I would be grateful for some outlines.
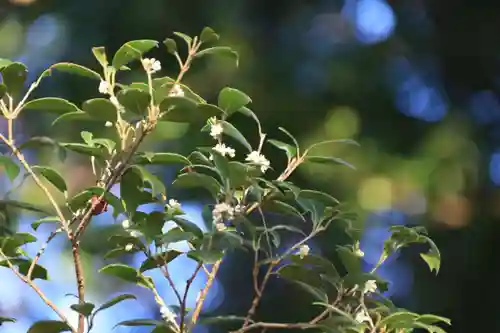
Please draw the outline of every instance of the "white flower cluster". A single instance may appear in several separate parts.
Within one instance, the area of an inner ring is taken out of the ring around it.
[[[219,139],[223,132],[223,128],[221,122],[217,121],[217,117],[213,117],[209,119],[209,124],[211,125],[210,130],[210,136],[211,136],[215,139]]]
[[[161,65],[160,61],[159,61],[154,58],[148,59],[150,58],[144,58],[143,60],[142,58],[142,63],[144,70],[150,74],[156,73],[157,72],[161,70]]]
[[[270,162],[265,156],[261,154],[257,151],[253,151],[249,154],[248,154],[245,160],[246,161],[256,165],[260,167],[261,171],[264,173],[268,170],[270,166]]]
[[[100,84],[98,89],[101,94],[110,94],[111,92],[111,87],[109,83],[107,81],[101,80]]]
[[[304,244],[305,245],[300,246],[298,253],[299,257],[302,259],[308,255],[310,251],[310,247],[308,245]]]
[[[240,205],[233,206],[227,203],[223,202],[223,203],[216,204],[212,212],[213,223],[214,223],[217,231],[223,231],[227,229],[226,225],[224,223],[225,219],[229,221],[234,219],[235,215],[240,214],[244,211],[244,207]]]
[[[368,322],[372,321],[371,320],[370,316],[369,316],[364,309],[362,309],[355,315],[355,320],[359,323]]]
[[[174,84],[174,85],[171,89],[168,94],[169,97],[184,97],[184,92],[179,84]]]
[[[181,211],[181,205],[178,201],[174,199],[171,199],[168,201],[167,208],[173,211]]]
[[[135,237],[137,237],[136,238],[141,236],[141,233],[135,230],[127,230],[129,229],[131,225],[129,220],[127,219],[125,219],[122,223],[122,227],[129,232],[130,236]],[[134,244],[130,243],[128,244],[126,244],[125,249],[126,251],[130,251],[134,248]]]
[[[175,322],[176,317],[175,313],[174,313],[166,307],[164,306],[163,305],[160,309],[160,313],[164,321],[169,322]]]
[[[223,143],[217,143],[212,149],[214,150],[223,156],[228,156],[232,158],[235,156],[235,150],[232,148],[228,146],[227,146]],[[213,159],[212,155],[210,158]]]

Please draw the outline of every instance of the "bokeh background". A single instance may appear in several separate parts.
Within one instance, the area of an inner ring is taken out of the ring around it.
[[[240,68],[220,58],[193,66],[186,83],[211,101],[222,87],[230,85],[247,92],[253,99],[252,109],[258,114],[269,137],[284,139],[277,127],[285,127],[305,145],[324,139],[349,138],[357,140],[362,146],[322,146],[322,153],[343,158],[358,169],[304,166],[291,179],[303,186],[320,188],[342,200],[359,218],[357,223],[365,227],[361,243],[367,267],[375,263],[390,224],[425,224],[442,252],[442,269],[437,277],[429,272],[414,249],[404,251],[381,268],[380,274],[392,283],[388,293],[397,304],[414,311],[430,312],[450,317],[454,325],[448,332],[500,332],[499,308],[500,250],[500,96],[500,10],[493,1],[369,0],[178,1],[170,0],[1,0],[0,5],[0,57],[24,62],[29,68],[29,82],[54,62],[71,61],[99,70],[90,50],[92,46],[105,46],[110,54],[126,41],[144,38],[162,40],[176,30],[196,35],[207,24],[222,35],[221,44],[233,46],[240,54]],[[138,292],[141,301],[126,301],[97,318],[95,333],[108,333],[118,321],[132,318],[161,318],[150,293],[94,273],[106,263],[101,259],[108,235],[121,225],[107,213],[96,218],[84,242],[84,260],[90,292],[87,300],[100,303],[119,293]],[[250,257],[236,254],[227,260],[204,309],[214,314],[243,314],[251,303]],[[18,323],[0,326],[0,332],[25,333],[33,321],[55,317],[45,305],[8,270],[0,267],[0,315],[18,317]],[[52,280],[39,285],[62,308],[77,302],[66,293],[76,293],[70,256],[63,237],[52,242],[42,262],[49,270]],[[313,309],[299,307],[301,292],[291,292],[286,282],[273,280],[258,314],[262,319],[287,320],[306,319]],[[60,96],[78,103],[99,95],[94,82],[66,75],[55,75],[45,80],[34,96]],[[15,125],[18,143],[34,135],[50,135],[62,141],[79,140],[80,124],[50,129],[51,118],[27,114]],[[204,137],[186,126],[165,124],[155,133],[157,149],[187,153]],[[88,161],[75,159],[56,167],[64,173],[73,193],[94,182]],[[336,244],[346,241],[340,227],[323,236],[311,247],[334,261]],[[201,225],[201,202],[195,197],[169,190],[169,196],[179,198],[191,217]],[[178,284],[182,286],[194,264],[180,257],[171,264]],[[164,75],[176,75],[176,61],[162,49],[151,52],[162,64]],[[7,221],[11,227],[28,232],[35,216],[22,213]],[[28,181],[16,195],[25,201],[42,203],[42,196]],[[267,147],[264,153],[279,165],[285,163],[280,151]],[[256,129],[242,118],[235,124],[248,134]],[[173,305],[174,299],[166,284],[159,284],[163,296]],[[48,154],[31,154],[31,162],[49,162]],[[190,296],[191,305],[205,277],[200,275]],[[174,178],[175,170],[157,170],[167,182]],[[149,332],[143,328],[117,328],[115,332]],[[44,240],[51,228],[40,227],[40,240]],[[1,189],[5,194],[12,185],[4,178]],[[144,79],[133,72],[125,79]],[[199,332],[215,331],[212,327],[199,327]],[[28,248],[31,253],[39,249],[39,242]],[[85,129],[99,131],[105,129],[91,126]],[[132,264],[141,258],[129,257]]]

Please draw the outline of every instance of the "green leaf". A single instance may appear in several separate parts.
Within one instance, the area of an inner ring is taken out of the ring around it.
[[[146,203],[152,201],[152,195],[144,191],[143,181],[142,176],[139,170],[135,168],[128,168],[125,172],[121,179],[120,184],[120,196],[126,208],[127,212],[135,212],[138,206]]]
[[[277,148],[281,150],[285,151],[286,154],[288,159],[290,160],[297,155],[297,148],[293,146],[278,140],[270,139],[269,138],[268,142]]]
[[[80,65],[72,63],[62,62],[64,63],[61,63],[55,64],[50,67],[50,69],[55,69],[59,71],[82,76],[98,80],[102,80],[101,76],[96,72],[90,69]]]
[[[196,237],[199,238],[203,238],[203,232],[196,224],[185,219],[181,218],[177,216],[172,217],[172,219],[183,231],[188,232],[192,234]]]
[[[23,88],[27,75],[28,70],[26,66],[19,62],[13,62],[7,66],[2,69],[1,70],[3,80],[3,84],[6,85],[8,95],[14,96],[20,93]]]
[[[265,203],[264,204],[263,208],[267,211],[277,212],[279,213],[297,216],[298,217],[302,220],[304,220],[304,218],[300,212],[294,207],[284,202],[277,200],[273,200]]]
[[[215,42],[219,40],[219,35],[215,33],[215,32],[212,28],[208,27],[204,27],[200,35],[200,41],[203,43],[208,43]]]
[[[190,189],[200,187],[204,188],[209,191],[214,198],[219,194],[222,188],[221,184],[214,178],[210,176],[203,174],[195,172],[190,172],[179,175],[171,185],[181,188],[185,188]]]
[[[190,46],[192,42],[192,38],[189,36],[183,33],[179,32],[173,32],[173,34],[181,38],[185,41],[188,46]]]
[[[440,255],[440,251],[431,239],[427,237],[425,237],[427,241],[430,245],[430,250],[426,253],[421,253],[420,255],[422,258],[427,264],[431,272],[435,270],[436,274],[440,273],[439,272],[441,259]]]
[[[337,251],[344,266],[349,274],[357,274],[361,272],[362,271],[361,264],[361,258],[352,251],[353,250],[346,246],[338,246]]]
[[[221,124],[223,128],[223,134],[227,135],[233,138],[243,145],[249,152],[253,151],[251,146],[246,139],[236,127],[235,127],[230,123],[226,121],[220,121]]]
[[[183,231],[182,229],[177,227],[170,230],[165,234],[164,234],[162,238],[162,242],[167,243],[174,243],[184,241],[189,241],[193,239],[194,235],[190,232]]]
[[[200,58],[207,55],[215,55],[227,57],[233,59],[234,59],[237,68],[239,65],[239,57],[238,53],[231,48],[230,47],[220,46],[215,46],[217,47],[212,47],[204,49],[196,53],[194,57],[196,58]]]
[[[214,162],[217,171],[220,175],[223,183],[227,185],[228,187],[227,182],[229,179],[230,174],[229,161],[223,156],[219,153],[216,151],[214,149],[212,153]]]
[[[204,325],[225,323],[227,322],[231,323],[234,322],[242,323],[246,321],[247,319],[246,317],[242,317],[238,316],[229,315],[227,316],[200,316],[199,323]],[[253,323],[255,321],[251,320],[250,319],[249,323]]]
[[[60,146],[58,142],[51,138],[44,136],[34,136],[29,139],[18,146],[19,150],[39,148],[47,147],[51,147],[54,152],[57,152],[61,161],[64,161],[66,157],[66,151]]]
[[[103,273],[105,274],[114,276],[128,282],[135,283],[141,280],[141,275],[139,271],[132,267],[122,264],[109,264],[99,270],[99,273]]]
[[[11,182],[13,182],[20,172],[20,168],[13,160],[13,159],[5,155],[0,155],[0,165],[3,169]]]
[[[175,84],[179,85],[183,92],[185,97],[197,103],[206,103],[206,101],[186,85],[181,83],[176,83],[175,79],[166,76],[153,79],[154,99],[158,104],[166,98],[171,90]],[[142,89],[149,92],[149,88],[146,84],[145,86],[141,86],[141,90]]]
[[[154,40],[136,40],[134,41],[130,41],[122,45],[119,49],[115,54],[112,61],[112,66],[116,69],[120,69],[121,66],[126,65],[130,62],[141,57],[145,53],[149,51],[153,48],[158,46],[158,42]]]
[[[1,70],[6,67],[13,63],[11,60],[3,58],[0,58],[0,70]]]
[[[338,272],[333,263],[326,259],[318,255],[313,254],[309,254],[302,258],[298,255],[295,254],[291,256],[292,262],[298,265],[308,265],[313,266],[313,269],[317,271],[321,274],[324,274],[332,278],[339,278],[340,276]]]
[[[0,84],[0,98],[2,98],[6,95],[7,91],[7,88],[5,84],[1,83]]]
[[[123,321],[115,325],[115,327],[120,326],[156,326],[160,325],[160,326],[164,325],[164,322],[156,320],[150,319],[133,319],[135,320],[131,320]]]
[[[410,324],[411,325],[418,317],[418,315],[414,313],[403,311],[405,312],[399,312],[393,313],[382,319],[377,326],[380,327],[388,326],[392,329],[393,325],[397,324],[397,328],[402,328],[406,327]]]
[[[356,170],[356,168],[351,164],[339,158],[328,156],[306,156],[304,162],[322,164],[333,164],[337,165],[340,164],[348,167],[354,170]]]
[[[51,97],[41,98],[32,100],[28,102],[24,105],[23,110],[38,110],[45,111],[53,113],[60,115],[71,112],[77,112],[81,111],[76,105],[66,100],[61,98]]]
[[[125,88],[127,89],[120,90],[117,95],[117,98],[121,105],[125,107],[125,109],[133,113],[141,116],[145,115],[148,107],[150,105],[151,97],[149,93],[140,89],[134,88]]]
[[[51,126],[54,126],[62,121],[75,121],[92,120],[92,118],[86,113],[82,111],[77,111],[75,112],[71,112],[63,114],[57,118],[52,122]]]
[[[113,123],[117,122],[117,114],[118,110],[116,108],[108,99],[102,98],[95,98],[87,101],[83,103],[82,107],[83,111],[87,113],[92,118],[104,121],[109,121]]]
[[[210,106],[207,104],[198,104],[190,98],[177,96],[171,96],[163,99],[159,106],[163,114],[161,118],[162,121],[189,123],[197,123],[205,122],[209,117],[220,116],[221,110],[214,106]]]
[[[294,136],[284,128],[282,127],[278,127],[278,129],[289,137],[292,141],[297,149],[299,149],[299,145],[298,142]]]
[[[12,257],[16,256],[16,252],[19,247],[26,244],[36,242],[37,238],[33,235],[29,233],[19,232],[6,237],[0,237],[0,247],[6,256],[12,256]]]
[[[53,320],[46,320],[42,321],[39,321],[35,323],[31,326],[27,332],[28,333],[57,333],[71,331],[71,327],[67,324],[61,321]]]
[[[152,194],[155,198],[157,195],[161,195],[166,196],[166,190],[165,186],[161,180],[160,179],[145,168],[141,166],[136,165],[136,166],[131,167],[139,171],[140,174],[144,182],[145,182],[149,183],[151,188]]]
[[[159,267],[161,267],[167,264],[172,261],[180,255],[184,253],[176,250],[169,250],[155,255],[153,257],[149,257],[142,263],[140,268],[140,272],[144,272],[148,270],[155,269]]]
[[[9,260],[11,264],[18,267],[18,272],[23,275],[27,276],[29,269],[32,264],[32,261],[27,259],[14,258]],[[31,279],[34,280],[36,279],[47,280],[49,279],[47,269],[42,266],[35,264],[31,275]],[[0,261],[0,266],[8,268],[9,266],[6,260],[2,260],[4,261]]]
[[[135,295],[129,294],[124,294],[117,296],[106,302],[100,306],[96,309],[95,314],[96,314],[100,311],[104,310],[113,306],[123,301],[128,300],[135,300],[137,299]]]
[[[433,324],[437,323],[442,322],[448,325],[451,325],[451,320],[447,318],[431,314],[423,314],[425,315],[420,315],[416,320],[419,322],[426,324]]]
[[[32,166],[32,170],[36,173],[39,173],[44,177],[51,183],[59,190],[64,193],[67,193],[67,186],[65,181],[63,177],[54,169],[50,167],[44,166]]]
[[[59,218],[56,216],[48,216],[50,217],[45,217],[37,220],[31,223],[32,228],[36,231],[41,224],[48,223],[57,223],[59,222]]]
[[[289,264],[280,267],[276,273],[280,275],[280,276],[289,280],[301,282],[318,289],[322,288],[322,280],[318,272],[305,268],[303,265],[294,264]]]
[[[214,264],[218,261],[223,258],[224,254],[223,252],[212,250],[193,250],[189,252],[188,251],[187,256],[190,258],[196,261],[206,264]]]
[[[177,164],[188,165],[192,163],[185,157],[179,154],[173,153],[165,153],[145,152],[141,152],[136,154],[135,163],[140,164],[159,164],[164,165]]]
[[[95,186],[97,187],[91,187],[79,193],[69,200],[68,205],[75,211],[81,208],[86,207],[93,195],[100,196],[104,193],[104,200],[110,204],[114,209],[113,215],[116,216],[121,213],[124,212],[124,208],[119,198],[110,192],[106,192],[103,188]]]
[[[95,307],[95,305],[91,303],[85,302],[84,303],[74,304],[70,305],[70,308],[78,313],[82,314],[86,317],[89,317]]]
[[[97,61],[100,63],[103,68],[105,68],[108,66],[108,62],[105,51],[105,47],[101,47],[103,46],[99,47],[94,47],[92,48],[92,52]]]
[[[17,319],[8,317],[0,316],[0,326],[5,323],[8,322],[14,323],[17,321],[15,320]]]
[[[101,157],[105,154],[102,148],[98,147],[93,147],[86,144],[76,143],[60,143],[59,145],[64,148],[78,153],[90,156],[94,156]]]
[[[166,38],[163,42],[167,49],[167,51],[171,54],[175,54],[177,51],[177,45],[175,40],[171,38]]]
[[[244,93],[236,89],[228,87],[224,87],[220,92],[218,98],[218,104],[220,108],[221,108],[229,115],[237,111],[248,104],[252,102],[250,97]]]

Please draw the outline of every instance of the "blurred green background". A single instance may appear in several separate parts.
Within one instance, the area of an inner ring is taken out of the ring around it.
[[[128,40],[145,39],[163,40],[177,30],[194,36],[207,24],[221,35],[220,45],[230,45],[240,53],[240,65],[237,69],[230,60],[214,59],[194,64],[185,82],[210,101],[214,101],[219,90],[228,84],[242,90],[253,98],[252,108],[260,118],[268,137],[286,140],[277,127],[287,128],[304,146],[325,139],[355,139],[362,146],[324,145],[317,152],[342,158],[355,166],[357,171],[344,167],[303,166],[291,179],[298,184],[327,191],[345,202],[367,229],[362,241],[367,266],[374,263],[389,224],[426,224],[442,253],[442,270],[437,277],[429,273],[413,251],[405,251],[381,273],[395,285],[390,294],[397,303],[416,311],[432,312],[452,318],[454,325],[448,332],[500,332],[500,322],[498,318],[500,290],[496,284],[500,277],[499,251],[500,183],[500,11],[493,1],[367,0],[276,0],[272,1],[222,0],[199,1],[151,0],[4,0],[0,4],[0,57],[21,61],[28,65],[30,82],[52,63],[63,61],[75,62],[97,70],[98,66],[90,51],[92,46],[105,46],[109,55]],[[99,94],[92,81],[64,75],[52,75],[33,96],[55,96],[67,98],[78,104]],[[238,276],[227,263],[221,277],[225,298],[211,310],[222,312],[232,308],[242,312],[250,305],[251,285],[243,270]],[[27,114],[16,127],[18,142],[34,135],[50,135],[62,140],[79,140],[80,125],[50,128],[50,119]],[[155,132],[160,149],[187,153],[204,138],[195,129],[166,124]],[[299,318],[311,310],[292,307],[281,284],[277,282],[259,312],[264,318]],[[88,162],[73,160],[61,167],[73,192],[93,183]],[[174,76],[176,72],[176,60],[160,48],[150,54],[162,62],[162,74]],[[5,269],[0,276],[0,313],[12,314],[12,304],[2,290],[12,288]],[[333,230],[316,244],[328,256],[343,236]],[[286,162],[280,151],[268,146],[263,152],[279,166]],[[102,242],[89,236],[87,247],[90,265]],[[254,124],[238,117],[235,123],[244,133],[255,136]],[[33,187],[24,186],[23,199],[37,203],[42,199]],[[122,78],[126,81],[143,80],[141,76],[133,71]],[[232,263],[243,267],[248,263],[244,256]],[[165,169],[165,180],[171,180],[174,171]],[[4,326],[0,332],[23,332]],[[194,200],[182,193],[173,193],[184,200]],[[20,314],[31,311],[18,304]],[[29,293],[27,289],[19,288],[17,294]],[[26,323],[38,317],[27,315]],[[13,222],[22,225],[23,218]]]

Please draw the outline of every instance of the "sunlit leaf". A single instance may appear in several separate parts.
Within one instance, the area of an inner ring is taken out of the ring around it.
[[[215,198],[221,190],[222,186],[216,179],[210,176],[203,174],[195,172],[190,172],[179,175],[176,179],[171,185],[181,188],[185,188],[190,189],[200,187],[204,188],[210,192]]]
[[[71,331],[71,327],[67,324],[61,321],[53,320],[43,320],[45,321],[40,321],[36,322],[31,326],[27,332],[28,333],[57,333]]]
[[[220,260],[224,255],[224,253],[220,251],[210,250],[193,250],[189,252],[188,251],[187,256],[190,258],[196,261],[207,264],[213,264]]]
[[[126,65],[130,62],[141,57],[145,53],[153,48],[158,46],[158,42],[154,40],[137,40],[133,41],[130,41],[122,45],[119,49],[115,54],[112,61],[112,66],[116,69],[120,69],[121,66]]]
[[[94,47],[92,48],[92,52],[97,61],[100,63],[103,68],[106,68],[108,65],[108,61],[106,56],[105,47],[101,47],[103,46],[99,47]]]
[[[95,98],[87,101],[83,103],[82,107],[83,111],[87,113],[91,117],[98,120],[104,121],[108,121],[114,123],[117,121],[117,110],[115,106],[107,99],[103,98]]]
[[[80,65],[72,63],[64,62],[62,63],[58,63],[51,66],[50,69],[55,69],[62,72],[65,72],[82,76],[98,80],[101,80],[101,76],[96,72],[90,69]]]
[[[56,216],[48,216],[50,217],[45,217],[37,220],[31,223],[32,228],[36,231],[41,224],[50,223],[57,223],[59,222],[59,218]]]
[[[117,98],[121,105],[125,107],[125,109],[133,113],[141,116],[145,114],[149,105],[150,105],[151,97],[149,93],[145,91],[135,88],[127,88],[119,91],[117,95]]]
[[[76,112],[80,111],[78,107],[73,103],[61,98],[51,97],[45,97],[43,98],[35,99],[28,102],[24,105],[23,110],[31,110],[46,111],[52,113],[58,114],[59,115],[71,112]]]
[[[50,167],[46,166],[32,166],[32,170],[36,173],[39,173],[44,177],[51,183],[59,190],[64,193],[68,192],[67,191],[67,186],[65,181],[63,177],[54,169]]]
[[[225,111],[229,115],[237,111],[241,108],[252,102],[251,98],[243,92],[233,88],[225,87],[220,92],[218,98],[218,103],[219,107]]]
[[[135,159],[135,163],[140,164],[160,164],[164,165],[175,164],[189,165],[190,163],[189,159],[179,154],[174,153],[150,152],[141,152],[136,155]]]
[[[27,75],[28,71],[26,66],[19,62],[14,62],[0,70],[2,75],[3,83],[7,89],[7,93],[13,96],[19,94],[23,88]]]

